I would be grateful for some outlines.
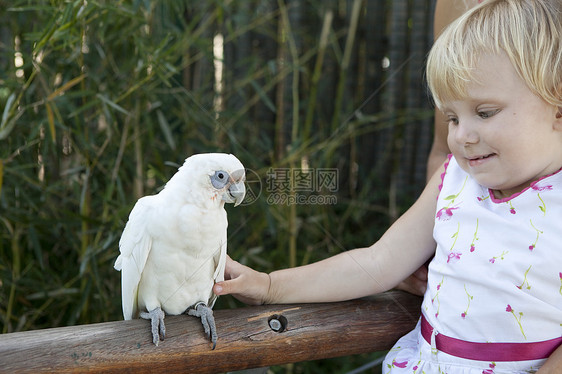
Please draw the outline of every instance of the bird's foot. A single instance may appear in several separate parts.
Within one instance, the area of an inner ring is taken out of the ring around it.
[[[164,322],[165,314],[159,306],[151,311],[147,313],[148,312],[140,312],[140,317],[151,321],[151,330],[153,338],[153,342],[157,347],[160,340],[164,341],[165,335],[165,326]]]
[[[202,302],[199,302],[187,311],[189,315],[199,317],[204,328],[205,332],[210,339],[213,344],[212,350],[214,350],[216,346],[217,339],[217,335],[214,317],[212,309]]]

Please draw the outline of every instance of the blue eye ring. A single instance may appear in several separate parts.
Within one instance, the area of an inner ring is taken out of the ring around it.
[[[211,183],[215,189],[222,189],[226,186],[227,186],[229,179],[229,175],[226,171],[218,170],[220,171],[215,171],[215,173],[214,174],[210,176]]]

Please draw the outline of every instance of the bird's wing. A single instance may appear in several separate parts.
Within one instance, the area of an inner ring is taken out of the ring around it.
[[[226,262],[227,254],[227,243],[226,226],[224,230],[224,235],[221,241],[219,252],[214,258],[216,268],[213,275],[214,283],[219,282],[224,280],[224,274]],[[216,301],[217,297],[211,290],[211,296],[208,305],[212,307]]]
[[[127,223],[123,232],[119,243],[120,255],[117,259],[114,268],[122,271],[122,304],[124,319],[128,320],[133,318],[136,314],[137,310],[137,295],[139,282],[149,254],[152,246],[152,238],[147,229],[151,214],[153,210],[153,202],[154,196],[149,196],[139,199],[131,212]]]
[[[224,280],[224,273],[226,262],[227,253],[226,234],[224,239],[225,240],[221,242],[221,246],[220,251],[216,257],[215,255],[215,259],[216,267],[213,277],[216,283]]]

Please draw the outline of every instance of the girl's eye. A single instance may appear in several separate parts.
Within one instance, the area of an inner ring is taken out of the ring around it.
[[[499,112],[499,110],[491,110],[487,111],[480,111],[476,114],[482,119],[487,119],[493,116]]]
[[[449,116],[447,122],[448,124],[457,125],[458,125],[459,122],[457,117],[455,117]]]

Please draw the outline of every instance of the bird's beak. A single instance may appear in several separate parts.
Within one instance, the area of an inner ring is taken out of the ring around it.
[[[235,208],[237,206],[244,200],[246,192],[244,181],[241,181],[237,183],[232,183],[228,190],[228,196],[230,201],[229,201],[225,199],[225,201],[233,203],[234,203]]]

